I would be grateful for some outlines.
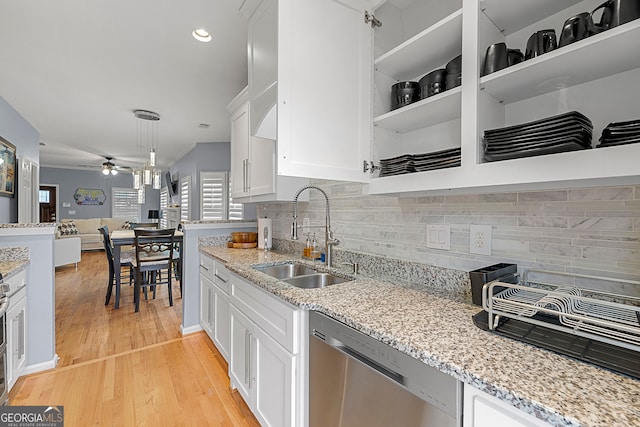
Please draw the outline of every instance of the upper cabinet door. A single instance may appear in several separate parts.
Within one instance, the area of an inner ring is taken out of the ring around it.
[[[278,56],[278,2],[274,0],[265,0],[259,6],[251,18],[249,25],[248,40],[249,82],[249,98],[251,102],[251,118],[250,129],[251,135],[257,136],[268,137],[275,140],[275,135],[267,135],[261,134],[261,127],[266,120],[270,125],[268,116],[277,102]],[[273,117],[273,127],[275,127],[275,117]]]
[[[370,10],[370,4],[362,0],[280,0],[278,11],[278,123],[277,130],[279,174],[324,179],[332,179],[365,182],[370,175],[363,172],[363,160],[369,160],[372,119],[371,89],[372,85],[372,27],[364,20],[365,10]]]

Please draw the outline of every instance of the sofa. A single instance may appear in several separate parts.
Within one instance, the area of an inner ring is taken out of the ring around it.
[[[75,264],[75,268],[77,271],[77,265],[81,260],[81,239],[78,237],[73,237],[69,236],[68,238],[61,238],[55,239],[54,254],[54,266],[57,267],[63,266],[69,264]]]
[[[73,237],[79,237],[81,242],[81,250],[83,251],[104,249],[102,237],[98,230],[102,226],[106,225],[111,233],[114,230],[130,228],[128,220],[117,218],[92,218],[90,219],[63,219],[59,225],[56,234],[57,238],[63,239]]]

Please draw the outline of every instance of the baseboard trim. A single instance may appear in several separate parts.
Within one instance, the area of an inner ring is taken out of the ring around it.
[[[197,332],[204,330],[202,326],[198,324],[199,325],[195,325],[185,328],[181,325],[180,327],[182,336],[188,335]]]
[[[22,375],[25,375],[43,371],[53,369],[57,367],[59,359],[59,357],[56,353],[51,360],[43,362],[37,364],[27,365]]]

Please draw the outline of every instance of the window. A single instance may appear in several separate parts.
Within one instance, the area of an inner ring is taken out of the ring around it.
[[[163,228],[167,228],[167,221],[165,209],[168,207],[168,202],[169,196],[168,189],[167,187],[163,187],[160,192],[160,212],[161,210],[160,227]]]
[[[181,221],[190,221],[190,208],[191,176],[186,176],[180,179],[180,216]]]
[[[200,220],[225,220],[229,219],[236,220],[242,220],[242,204],[233,204],[230,195],[230,186],[229,173],[225,171],[213,172],[203,172],[200,173],[200,187],[201,201]]]
[[[141,214],[140,204],[138,202],[138,190],[131,188],[122,188],[112,187],[112,218],[123,218],[133,222],[140,222]]]
[[[50,201],[50,191],[48,190],[39,190],[39,203],[49,203]]]

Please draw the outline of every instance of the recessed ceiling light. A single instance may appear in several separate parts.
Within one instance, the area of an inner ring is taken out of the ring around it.
[[[192,32],[192,36],[197,40],[203,42],[209,42],[212,40],[212,36],[204,29],[200,28],[202,29],[197,29]]]

